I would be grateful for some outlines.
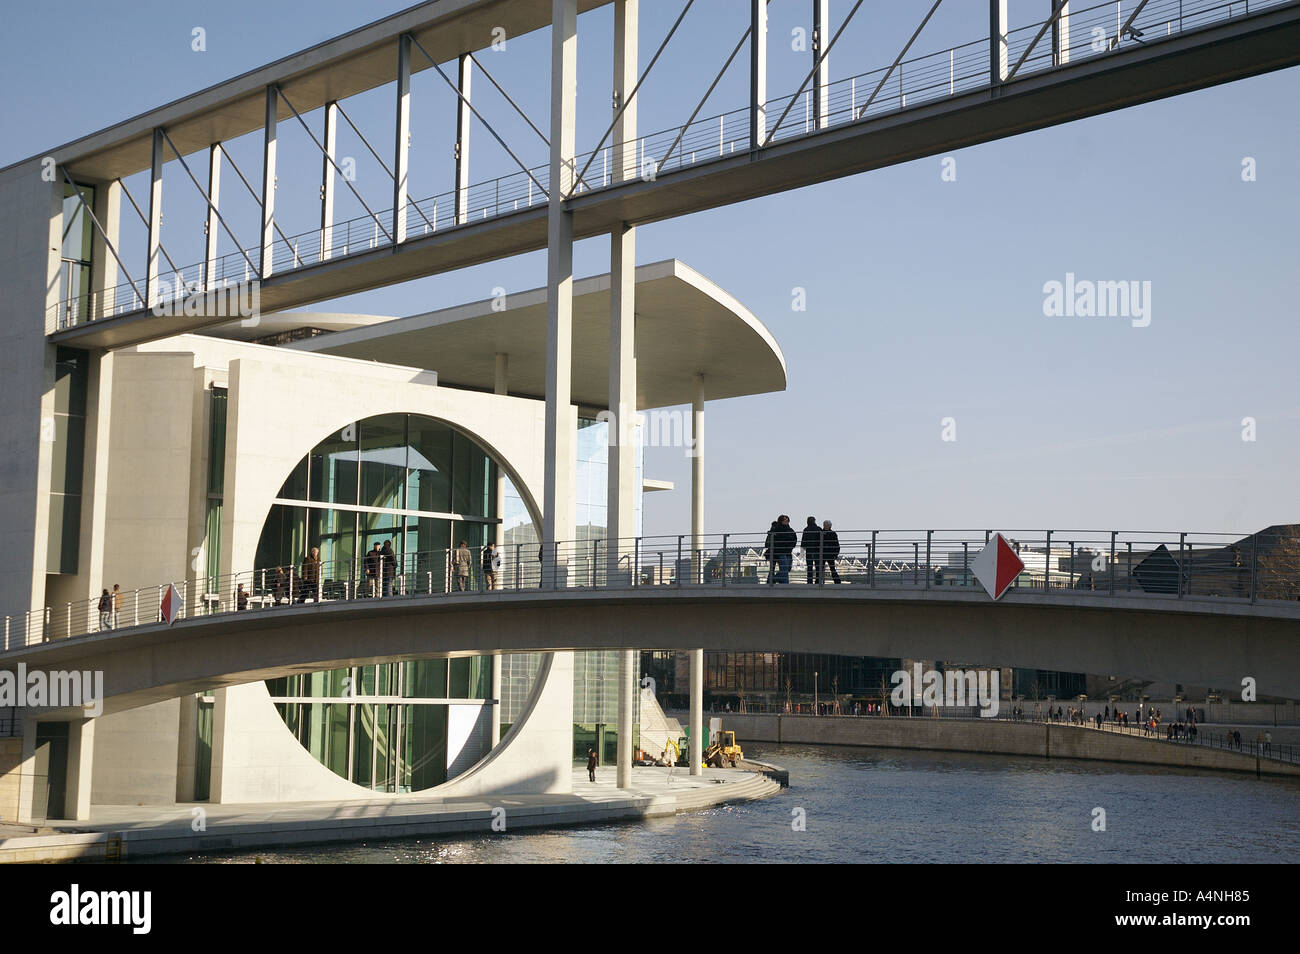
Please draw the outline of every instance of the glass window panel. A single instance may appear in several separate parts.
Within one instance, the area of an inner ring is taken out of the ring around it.
[[[352,782],[368,788],[372,786],[372,772],[375,753],[375,706],[371,704],[358,704],[353,707],[354,711],[352,770]]]
[[[356,434],[358,429],[356,425],[350,425],[318,444],[310,454],[310,497],[311,501],[355,505],[357,501],[357,479],[358,455]]]
[[[446,424],[424,418],[412,416],[409,423],[408,475],[408,499],[411,503],[411,508],[429,512],[448,513],[451,509],[451,480],[452,429]]]
[[[375,416],[360,423],[360,447],[361,489],[360,502],[363,506],[390,509],[403,509],[407,459],[406,432],[406,415]]]
[[[357,578],[354,566],[357,514],[352,511],[310,509],[308,513],[312,528],[310,545],[319,547],[322,564],[322,580],[327,584]],[[341,597],[342,593],[330,592],[327,596]]]
[[[308,499],[308,467],[309,457],[304,457],[289,475],[279,492],[278,497],[282,499],[303,500]]]
[[[472,498],[472,487],[475,462],[482,454],[463,433],[455,432],[453,436],[453,501],[452,508],[454,512],[469,514],[477,513]]]
[[[440,705],[412,705],[403,707],[404,761],[407,775],[406,784],[410,792],[427,789],[446,781],[447,737],[447,707]]]
[[[406,698],[441,699],[447,698],[448,659],[432,659],[411,661],[404,663],[403,686],[402,696]]]

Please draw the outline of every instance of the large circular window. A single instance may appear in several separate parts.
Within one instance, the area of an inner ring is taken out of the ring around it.
[[[319,443],[294,469],[276,497],[259,539],[256,564],[269,578],[255,583],[255,591],[275,599],[343,598],[362,599],[441,591],[453,587],[449,552],[464,540],[476,556],[489,541],[508,542],[536,538],[531,517],[519,491],[493,459],[467,434],[441,421],[416,415],[394,413],[352,423]],[[490,656],[377,664],[268,680],[268,689],[287,727],[316,759],[342,777],[372,790],[392,792],[419,791],[456,777],[486,755],[491,741]],[[514,708],[531,691],[536,665],[531,658],[502,656],[504,700]],[[312,588],[302,586],[303,568],[313,548],[319,550],[320,567]],[[480,559],[472,560],[471,587],[484,586]],[[385,556],[378,573],[372,552],[378,543]]]

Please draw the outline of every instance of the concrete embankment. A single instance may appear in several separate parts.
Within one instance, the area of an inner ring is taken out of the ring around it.
[[[895,718],[727,713],[722,717],[724,728],[734,730],[742,746],[752,742],[866,746],[1105,761],[1300,777],[1300,765],[1256,758],[1252,755],[1071,725],[970,719]]]
[[[427,837],[432,839],[509,831],[634,821],[778,795],[782,786],[764,770],[707,769],[702,776],[690,776],[685,769],[634,768],[631,789],[616,789],[614,767],[600,767],[596,783],[588,782],[585,769],[574,771],[573,794],[523,795],[451,799],[416,796],[340,803],[289,803],[241,805],[93,806],[89,822],[50,821],[48,829],[22,831],[16,826],[0,826],[0,862],[100,861],[163,855],[200,855],[213,852],[253,851],[295,846]]]

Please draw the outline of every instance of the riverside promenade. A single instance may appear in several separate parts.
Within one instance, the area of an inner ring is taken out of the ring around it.
[[[501,832],[646,819],[768,797],[780,792],[781,785],[762,771],[707,769],[703,775],[691,777],[685,768],[634,767],[631,790],[617,789],[614,766],[601,766],[594,784],[588,780],[585,768],[575,768],[571,795],[504,795],[487,798],[442,798],[416,795],[333,802],[254,804],[188,804],[145,806],[94,806],[89,822],[58,822],[52,827],[34,829],[0,823],[0,862],[102,861],[165,855],[187,855],[300,845]]]
[[[1022,720],[881,716],[722,713],[723,728],[735,731],[741,746],[754,742],[860,746],[1105,761],[1276,776],[1300,777],[1300,763],[1239,751],[1165,739],[1162,735],[1146,735],[1117,731],[1112,725],[1099,729],[1091,725]]]

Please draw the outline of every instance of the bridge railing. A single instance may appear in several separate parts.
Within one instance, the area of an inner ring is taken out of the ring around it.
[[[983,530],[845,530],[827,534],[805,527],[755,532],[645,536],[612,541],[598,538],[550,543],[508,541],[487,560],[481,547],[369,553],[315,562],[306,557],[215,577],[200,574],[3,617],[2,650],[162,622],[164,600],[174,585],[172,619],[298,605],[374,599],[447,597],[488,590],[607,589],[813,585],[943,593],[983,587],[973,568],[991,533]],[[1300,599],[1300,528],[1290,527],[1248,535],[1217,533],[1140,533],[1081,531],[1002,531],[1025,565],[1008,591],[1067,596],[1088,595],[1111,598],[1216,599],[1238,603]]]
[[[825,129],[991,86],[989,39],[985,36],[970,42],[903,59],[897,65],[871,68],[828,84]],[[577,155],[574,172],[587,170],[573,190],[575,194],[618,184],[612,165],[614,153],[621,148],[636,156],[637,175],[645,178],[750,151],[750,108],[744,106]],[[1135,6],[1135,0],[1107,0],[1071,11],[1068,62],[1102,56],[1137,43],[1152,43],[1190,29],[1246,15],[1289,0],[1149,0],[1124,35],[1119,36]],[[260,248],[223,254],[210,265],[203,261],[172,269],[159,277],[166,284],[146,303],[143,288],[124,282],[100,292],[64,296],[46,315],[46,334],[94,321],[156,307],[176,314],[198,290],[233,287],[260,277]],[[549,162],[469,185],[459,215],[454,189],[406,205],[407,235],[412,238],[524,210],[549,200]],[[272,275],[393,245],[393,209],[389,207],[333,224],[328,231],[317,227],[292,235],[278,234],[271,247]],[[1007,32],[1007,70],[1018,67],[1016,77],[1060,66],[1050,31],[1035,43],[1045,19]],[[768,145],[818,130],[810,90],[767,100]],[[831,58],[835,66],[854,59],[842,44]]]

